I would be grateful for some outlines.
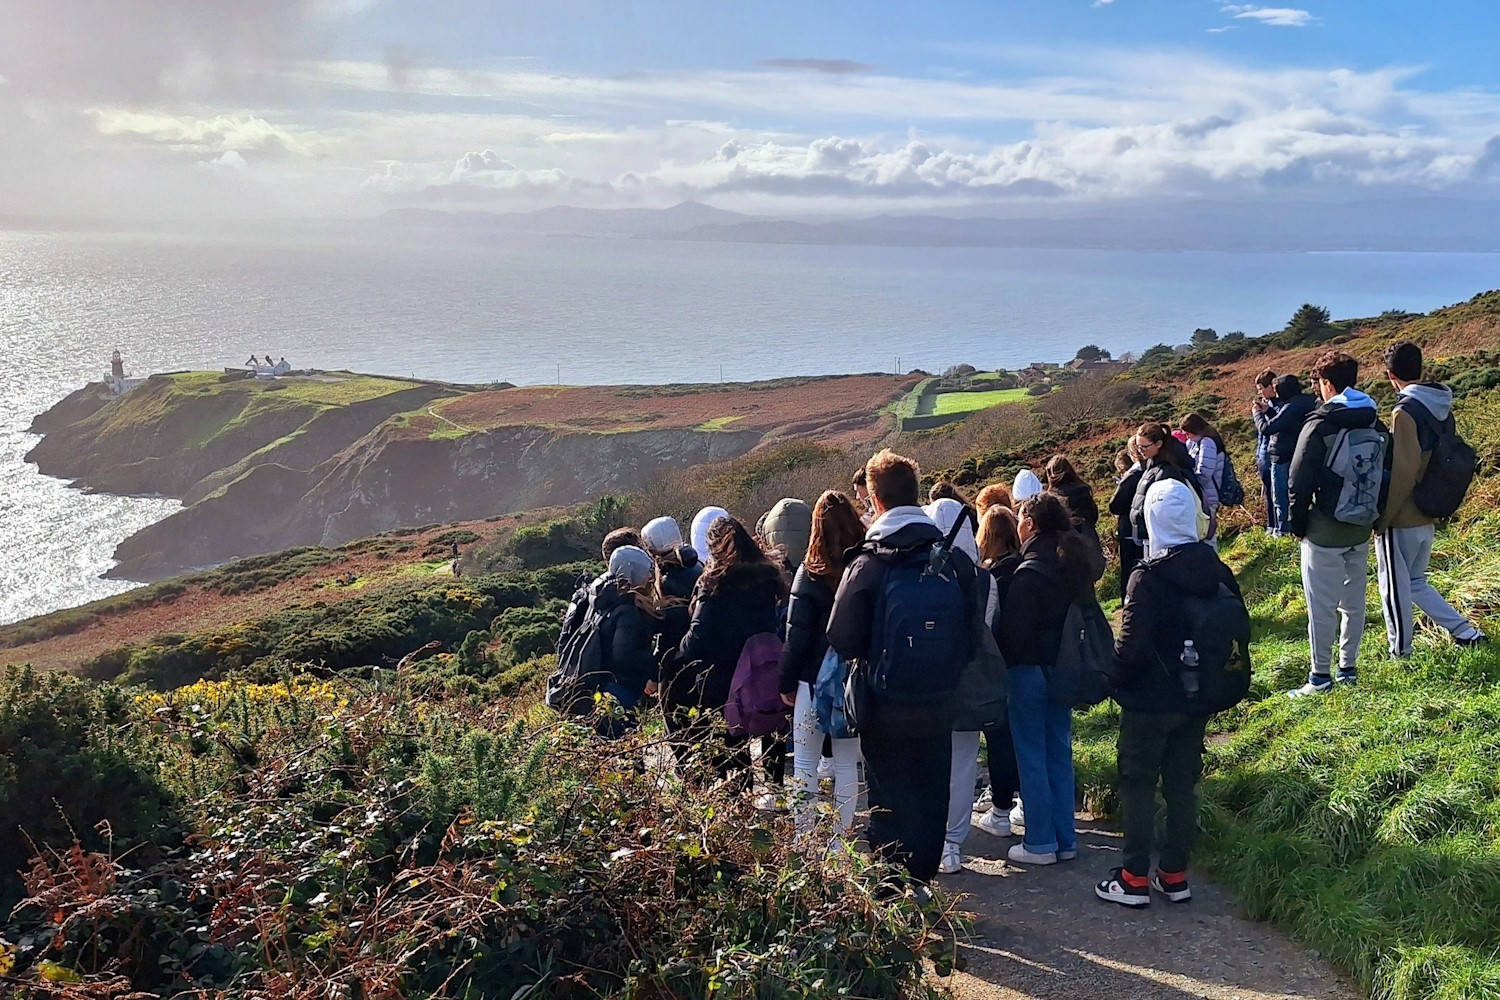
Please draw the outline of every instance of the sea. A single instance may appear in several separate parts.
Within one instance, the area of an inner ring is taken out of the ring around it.
[[[1390,253],[1256,254],[803,246],[454,234],[394,234],[372,226],[212,235],[0,231],[0,624],[118,593],[132,584],[103,578],[119,540],[179,509],[172,498],[100,496],[39,474],[23,457],[38,439],[27,431],[34,415],[105,372],[116,348],[133,375],[240,364],[251,354],[284,357],[297,368],[346,369],[453,381],[586,384],[736,381],[805,374],[942,369],[963,362],[987,369],[1066,359],[1090,342],[1118,354],[1186,340],[1197,326],[1257,335],[1280,328],[1304,301],[1327,306],[1336,317],[1369,316],[1391,308],[1424,312],[1500,286],[1500,254]]]

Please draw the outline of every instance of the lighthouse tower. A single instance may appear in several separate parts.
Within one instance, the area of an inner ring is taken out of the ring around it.
[[[120,350],[115,350],[111,356],[110,371],[105,380],[105,384],[108,390],[108,398],[116,398],[124,395],[146,380],[142,378],[133,378],[126,375],[123,359]]]
[[[112,353],[111,364],[111,373],[112,379],[122,382],[125,376],[123,359],[120,351],[117,349]]]

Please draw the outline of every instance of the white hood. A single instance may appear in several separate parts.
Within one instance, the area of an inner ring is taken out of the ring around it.
[[[1439,422],[1446,421],[1452,410],[1453,392],[1447,386],[1433,383],[1413,383],[1401,389],[1399,395],[1419,403]]]
[[[889,537],[901,529],[915,523],[935,524],[922,507],[914,506],[902,506],[889,509],[871,524],[866,535],[867,540],[878,540]]]
[[[692,546],[702,562],[706,565],[710,560],[707,543],[707,536],[709,528],[715,520],[729,516],[728,512],[721,507],[711,506],[702,509],[694,517],[691,526],[690,533]]]
[[[1376,409],[1376,404],[1370,396],[1353,387],[1349,387],[1342,392],[1328,399],[1327,403],[1341,403],[1349,409]]]
[[[1200,540],[1198,532],[1199,503],[1195,492],[1184,483],[1176,480],[1163,480],[1155,483],[1148,489],[1145,501],[1145,519],[1147,530],[1147,558],[1157,558],[1176,546],[1194,543]]]
[[[963,515],[964,508],[962,504],[950,498],[942,498],[922,508],[924,512],[936,525],[945,537],[959,518]],[[954,547],[964,552],[977,563],[979,558],[976,540],[971,522],[965,516],[963,525],[955,538]]]
[[[1043,492],[1043,487],[1038,477],[1030,469],[1023,469],[1017,474],[1012,491],[1014,501],[1018,503]]]

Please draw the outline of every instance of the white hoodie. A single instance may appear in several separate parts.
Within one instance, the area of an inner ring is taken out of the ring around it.
[[[690,532],[692,546],[705,566],[710,560],[707,542],[707,536],[709,528],[714,522],[729,515],[727,511],[720,507],[712,506],[704,508],[697,513],[693,519]]]
[[[964,508],[960,502],[950,498],[942,498],[921,508],[945,536],[952,530],[954,524],[962,515]],[[967,518],[955,538],[954,547],[966,553],[977,565],[979,561],[977,543],[972,525]]]
[[[1179,480],[1160,480],[1148,488],[1145,501],[1145,519],[1148,533],[1146,551],[1147,558],[1157,558],[1175,547],[1200,541],[1201,536],[1199,532],[1201,508],[1196,492]]]

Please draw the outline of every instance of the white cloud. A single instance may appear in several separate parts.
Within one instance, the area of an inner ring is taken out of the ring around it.
[[[1309,11],[1295,8],[1279,8],[1261,7],[1254,5],[1231,5],[1222,6],[1222,10],[1241,20],[1253,20],[1263,24],[1272,26],[1305,27],[1315,19]]]
[[[87,109],[99,133],[103,136],[132,138],[194,153],[257,150],[305,155],[309,152],[303,140],[287,129],[273,125],[263,117],[247,112],[240,112],[201,117],[117,107]]]

